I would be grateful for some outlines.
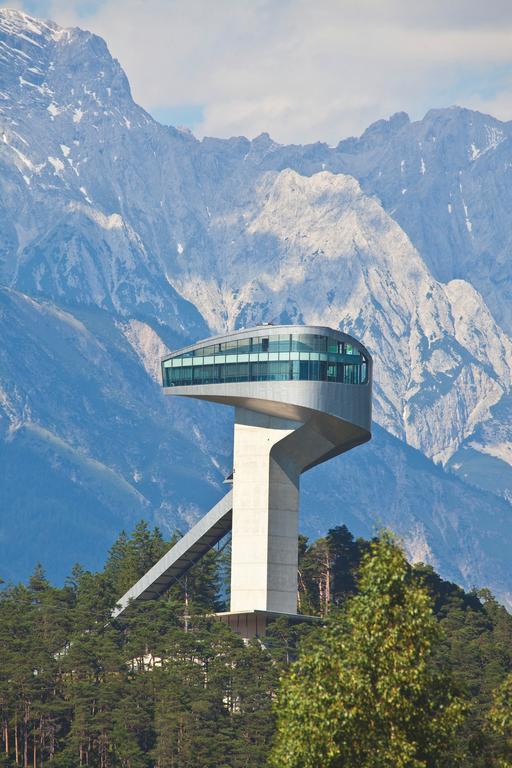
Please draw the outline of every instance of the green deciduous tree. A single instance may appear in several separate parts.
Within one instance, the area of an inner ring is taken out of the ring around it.
[[[490,728],[500,739],[497,749],[499,753],[498,758],[498,765],[502,768],[512,768],[512,674],[510,674],[495,691],[493,704],[488,717]]]
[[[363,557],[358,584],[358,594],[348,600],[344,609],[306,643],[299,658],[283,678],[276,706],[277,731],[270,763],[277,768],[354,768],[437,768],[457,765],[457,757],[453,752],[454,734],[463,718],[461,702],[452,694],[449,680],[436,671],[432,659],[440,631],[427,592],[413,576],[402,551],[388,534],[384,533]]]

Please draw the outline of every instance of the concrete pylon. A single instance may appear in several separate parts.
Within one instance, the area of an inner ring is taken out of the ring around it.
[[[295,614],[297,606],[298,515],[300,468],[293,462],[285,462],[278,449],[279,444],[302,423],[236,407],[235,412],[234,445],[233,505],[231,572],[231,601],[230,610],[234,612],[259,610]]]

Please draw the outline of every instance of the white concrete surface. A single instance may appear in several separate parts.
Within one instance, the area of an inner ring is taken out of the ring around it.
[[[301,422],[286,420],[242,408],[235,408],[231,582],[231,611],[278,611],[295,615],[297,607],[297,589],[299,474],[299,467],[284,467],[272,453],[273,447],[301,426]]]

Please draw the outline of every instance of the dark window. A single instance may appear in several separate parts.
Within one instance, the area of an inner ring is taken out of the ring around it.
[[[344,366],[345,372],[344,379],[344,383],[349,384],[359,384],[359,377],[360,365],[354,365],[350,364]]]
[[[327,352],[330,354],[337,354],[339,350],[339,342],[335,339],[331,337],[330,336],[327,340]]]
[[[269,350],[269,338],[262,338],[261,341],[261,346],[262,352],[268,352]]]

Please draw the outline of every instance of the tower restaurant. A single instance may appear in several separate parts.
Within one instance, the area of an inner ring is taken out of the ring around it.
[[[234,435],[232,489],[130,589],[120,599],[116,615],[122,613],[131,602],[156,598],[176,581],[215,544],[231,530],[232,535],[230,611],[219,616],[246,637],[263,634],[268,621],[281,615],[297,621],[298,516],[300,475],[309,469],[371,439],[372,360],[368,352],[355,338],[327,327],[295,325],[277,326],[265,325],[207,339],[172,353],[161,361],[165,395],[201,399],[234,407]]]

